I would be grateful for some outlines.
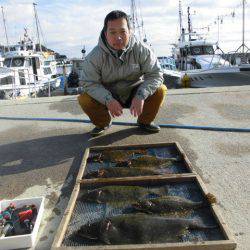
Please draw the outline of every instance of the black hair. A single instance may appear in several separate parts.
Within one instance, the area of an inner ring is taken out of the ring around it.
[[[104,26],[103,31],[105,32],[107,31],[107,27],[108,21],[116,20],[117,19],[124,18],[127,22],[128,29],[130,29],[130,25],[129,16],[124,12],[119,10],[116,10],[112,11],[108,14],[107,15],[105,18],[104,22]]]

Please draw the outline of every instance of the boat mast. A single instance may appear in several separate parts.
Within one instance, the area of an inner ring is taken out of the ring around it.
[[[219,45],[220,35],[220,22],[222,19],[221,20],[219,15],[217,18],[217,45]]]
[[[137,29],[140,41],[147,42],[146,34],[145,34],[143,25],[143,21],[142,16],[138,17],[138,8],[137,8],[135,0],[131,0],[130,13],[130,19],[132,24],[132,28],[134,31],[134,33]],[[142,37],[143,35],[144,37],[144,38]]]
[[[131,22],[133,31],[135,32],[136,23],[135,25],[136,22],[135,9],[136,8],[135,5],[135,1],[133,0],[131,0],[130,13]]]
[[[242,47],[242,52],[243,56],[245,56],[244,60],[246,59],[246,55],[244,55],[245,53],[245,49],[246,47],[246,52],[248,52],[250,50],[245,43],[245,6],[246,0],[242,0],[242,5],[243,9],[242,14],[242,44],[240,46],[235,52],[236,54]]]
[[[191,23],[190,12],[190,8],[189,6],[187,10],[188,14],[188,29],[189,37],[189,41],[191,41],[191,36],[192,28]]]
[[[182,28],[183,30],[182,19],[182,11],[181,0],[179,0],[179,18],[180,32],[180,37],[182,42],[183,40],[183,36],[182,38],[183,34],[182,36],[183,31]]]
[[[242,26],[243,24],[242,31],[242,41],[243,53],[244,55],[245,40],[245,0],[242,0],[243,4],[243,12],[242,16],[243,14],[242,19],[243,19]]]
[[[42,49],[41,45],[39,32],[38,23],[38,18],[36,8],[35,6],[38,4],[34,3],[33,2],[34,11],[34,15],[36,23],[37,37],[40,51],[42,51]]]
[[[6,41],[7,45],[7,49],[9,52],[9,42],[7,32],[6,24],[6,20],[4,14],[3,6],[1,6],[2,12],[3,21],[5,33]]]

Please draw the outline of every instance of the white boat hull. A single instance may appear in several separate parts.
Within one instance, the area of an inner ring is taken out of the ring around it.
[[[0,84],[0,99],[7,99],[16,97],[33,96],[38,94],[42,92],[45,93],[45,91],[48,95],[49,91],[49,87],[50,88],[50,92],[59,87],[60,85],[60,78],[55,78],[50,80],[50,82],[46,81],[40,82],[35,84],[33,83],[27,84],[25,85],[15,84],[14,81],[10,84],[3,84],[5,85]],[[1,80],[0,78],[0,82],[1,84]]]
[[[179,84],[183,86],[183,81],[185,73],[187,76],[188,82],[188,86],[196,88],[209,87],[232,86],[235,86],[250,85],[250,65],[241,65],[243,66],[222,67],[213,69],[205,70],[194,70],[190,71],[182,72],[182,76]]]

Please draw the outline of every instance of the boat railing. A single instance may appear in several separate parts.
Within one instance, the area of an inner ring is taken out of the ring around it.
[[[44,86],[48,85],[48,96],[51,97],[51,78],[43,76],[38,76],[37,74],[31,73],[30,74],[29,69],[22,69],[23,72],[26,72],[27,78],[24,73],[24,76],[20,76],[20,70],[16,69],[10,69],[14,74],[14,81],[12,81],[13,98],[16,98],[16,94],[18,89],[20,90],[22,88],[18,88],[16,85],[16,77],[20,78],[18,79],[23,79],[28,83],[29,89],[29,96],[31,96],[31,90],[33,83],[31,83],[31,77],[33,77],[34,81],[34,89],[35,99],[37,96],[37,91],[42,88],[38,86],[39,84],[42,84],[42,81],[45,80],[49,83],[48,84],[44,83]],[[39,77],[41,79],[39,80],[34,80]],[[38,89],[37,90],[37,85],[38,87]],[[16,75],[17,74],[19,75]]]

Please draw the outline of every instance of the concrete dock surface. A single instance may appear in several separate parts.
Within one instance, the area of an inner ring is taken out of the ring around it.
[[[209,192],[213,193],[217,198],[221,214],[236,240],[238,250],[245,250],[250,249],[250,197],[249,193],[250,181],[250,133],[226,132],[164,128],[157,134],[145,134],[136,127],[128,126],[112,126],[103,136],[92,138],[88,132],[94,127],[90,124],[65,122],[2,120],[1,117],[34,117],[88,119],[83,113],[77,102],[76,96],[58,96],[58,97],[0,101],[0,195],[0,199],[13,199],[42,196],[46,197],[45,204],[45,210],[37,239],[36,249],[50,249],[57,229],[73,188],[85,148],[92,146],[103,146],[133,144],[169,142],[179,142],[195,170],[202,178]],[[240,87],[229,87],[198,89],[183,89],[169,90],[166,100],[155,121],[160,124],[168,124],[246,128],[250,128],[250,85]],[[129,110],[125,110],[125,114],[121,117],[115,119],[115,121],[135,122],[137,120],[129,114]]]

